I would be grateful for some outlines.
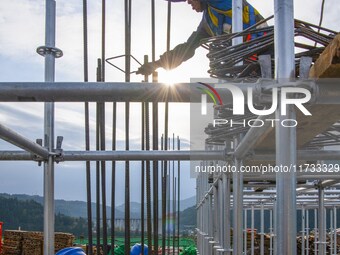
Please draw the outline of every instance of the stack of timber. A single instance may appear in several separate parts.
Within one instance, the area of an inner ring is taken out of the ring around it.
[[[4,233],[4,245],[3,254],[10,255],[43,255],[43,247],[44,243],[43,232],[15,231],[7,230]],[[66,233],[55,233],[55,253],[64,248],[73,246],[74,239],[74,235]]]
[[[21,255],[22,253],[22,242],[24,231],[13,231],[5,230],[4,233],[4,237],[3,254],[14,255]]]

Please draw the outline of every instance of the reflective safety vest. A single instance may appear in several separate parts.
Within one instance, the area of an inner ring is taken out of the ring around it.
[[[212,36],[221,35],[225,32],[230,32],[232,23],[232,0],[206,0],[202,2],[205,3],[207,8],[205,10],[203,15],[203,19],[205,30]],[[263,18],[255,8],[246,1],[243,1],[243,30],[255,24],[259,21],[263,19]]]

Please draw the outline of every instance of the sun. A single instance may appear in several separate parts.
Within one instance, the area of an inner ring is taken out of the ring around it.
[[[169,86],[173,86],[176,82],[176,77],[175,79],[174,71],[170,70],[168,70],[160,69],[158,72],[159,82],[164,83]]]

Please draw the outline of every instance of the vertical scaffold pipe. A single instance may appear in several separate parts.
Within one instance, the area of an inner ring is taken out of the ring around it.
[[[88,238],[88,245],[87,254],[92,255],[93,253],[93,247],[92,224],[92,210],[91,187],[91,170],[90,161],[86,161],[86,174],[87,206]],[[84,56],[84,82],[88,82],[88,49],[87,16],[87,0],[83,0],[83,28]],[[85,101],[84,107],[85,113],[85,150],[88,151],[90,150],[90,139],[89,132],[90,134],[89,119],[89,103]]]
[[[234,174],[233,172],[233,199],[234,197],[233,204],[233,254],[237,255],[241,255],[243,251],[243,231],[242,233],[243,227],[242,228],[243,218],[243,175],[240,171],[239,173],[235,172]],[[238,159],[234,159],[236,169],[240,169],[242,167],[243,161]],[[235,141],[234,145],[237,146],[238,142],[238,139],[235,139]]]
[[[277,202],[276,204],[277,208],[276,212],[277,224],[276,234],[277,236],[276,255],[287,254],[296,255],[296,249],[296,176],[293,170],[291,173],[277,173],[276,178]],[[275,16],[275,68],[276,78],[279,83],[286,81],[295,77],[294,33],[294,9],[293,0],[274,0]],[[276,129],[276,165],[289,167],[296,164],[296,128],[287,128],[277,124]],[[291,106],[286,107],[287,116],[281,116],[282,109],[280,102],[275,118],[280,120],[287,119],[296,120],[295,109]]]
[[[177,172],[178,179],[177,180],[178,182],[177,187],[178,185],[177,200],[177,234],[178,240],[177,245],[177,249],[179,252],[180,244],[180,213],[181,215],[180,208],[180,173],[180,167],[181,169],[180,161],[177,161],[178,174]],[[177,150],[180,151],[180,139],[178,135],[177,138]]]
[[[130,61],[131,51],[131,0],[125,0],[125,82],[130,82],[130,73],[131,65]],[[130,255],[130,166],[129,161],[125,161],[125,241],[125,255]],[[130,128],[129,127],[130,103],[126,101],[125,106],[125,148],[127,152],[129,149],[129,132]]]
[[[54,222],[55,218],[54,213],[54,158],[50,155],[44,165],[44,254],[54,254]],[[45,42],[45,46],[53,48],[55,47],[56,11],[56,2],[53,0],[46,0],[46,11]],[[51,153],[54,149],[54,103],[49,102],[44,104],[44,145]],[[46,52],[45,59],[45,82],[54,82],[55,78],[55,55],[51,52]]]
[[[230,255],[230,251],[231,247],[230,242],[231,237],[230,210],[230,196],[230,174],[228,173],[224,173],[222,179],[223,177],[223,182],[224,198],[223,196],[224,202],[224,214],[225,216],[223,230],[225,233],[225,248],[226,252],[222,254],[229,255]]]
[[[108,254],[107,247],[107,223],[106,202],[106,163],[105,161],[101,161],[101,180],[102,206],[103,236],[103,255],[107,255]],[[100,108],[100,114],[99,118],[100,122],[100,149],[101,151],[105,151],[105,103],[98,103],[98,104]]]
[[[242,255],[243,243],[242,223],[243,219],[243,177],[242,173],[233,173],[233,194],[234,198],[233,207],[233,254],[238,255]],[[232,32],[234,33],[239,32],[243,30],[243,0],[232,0]],[[233,45],[236,45],[242,43],[242,37],[238,37],[233,39]],[[242,161],[238,159],[235,159],[235,165],[238,169],[242,165]]]
[[[146,161],[146,181],[147,211],[147,237],[148,247],[152,247],[152,229],[151,208],[151,180],[150,165],[150,161]],[[149,105],[147,102],[145,105],[145,118],[146,131],[145,129],[146,135],[146,151],[150,150],[150,139],[149,114]]]
[[[317,219],[317,209],[314,209],[314,255],[317,255],[318,253],[318,234]]]
[[[108,255],[108,249],[107,245],[108,241],[107,232],[107,224],[106,201],[106,162],[101,160],[102,190],[102,206],[103,228],[103,255]],[[102,53],[101,59],[102,63],[101,66],[101,81],[105,83],[105,50],[106,46],[105,42],[106,38],[106,0],[102,0],[102,45],[101,49]],[[105,113],[105,103],[100,103],[100,146],[102,151],[105,151]]]
[[[116,201],[115,196],[116,192],[116,161],[112,161],[112,172],[111,181],[112,185],[111,190],[111,237],[111,249],[114,249],[115,241],[115,211],[116,210],[112,209],[116,207]],[[113,101],[112,116],[112,151],[116,151],[116,144],[117,136],[116,138],[117,122],[117,103]]]
[[[100,216],[101,212],[100,207],[100,195],[101,197],[100,188],[100,162],[96,160],[96,247],[97,251],[99,251],[101,246],[101,225]],[[100,147],[100,123],[99,119],[100,113],[98,102],[96,108],[96,150],[99,151]],[[99,59],[96,61],[98,62],[97,73],[97,81],[101,81],[101,60]]]
[[[301,218],[302,223],[301,232],[302,239],[301,246],[301,254],[304,255],[305,255],[305,207],[306,206],[302,205],[301,212],[301,216],[302,220]]]
[[[337,254],[338,250],[337,252],[337,209],[335,206],[333,209],[333,214],[334,222],[333,220],[334,226],[334,241],[333,239],[334,243],[334,254]]]
[[[260,254],[263,255],[264,255],[264,234],[265,236],[264,229],[264,204],[265,203],[261,202],[261,212],[260,210],[261,214],[261,235],[260,250]]]
[[[254,215],[255,217],[255,212],[254,205],[252,205],[251,208],[251,255],[254,255],[255,241],[255,229],[254,225],[255,221]]]
[[[154,237],[153,235],[154,242],[154,246],[155,252],[158,252],[158,222],[159,208],[158,204],[159,197],[158,195],[159,191],[159,187],[158,183],[159,179],[158,170],[159,166],[158,165],[158,161],[153,161],[153,208],[154,220],[153,224],[154,230],[153,228]],[[159,148],[158,143],[158,103],[154,101],[153,106],[153,114],[152,112],[153,118],[153,150],[157,152]],[[154,78],[153,82],[157,82],[156,77],[155,75]]]
[[[306,212],[306,255],[309,255],[309,249],[310,251],[309,244],[309,209],[307,209]]]
[[[141,168],[141,223],[142,221],[141,228],[141,246],[144,247],[145,239],[144,233],[145,231],[145,205],[144,207],[145,199],[145,161],[142,161]],[[146,138],[146,113],[145,115],[146,108],[146,104],[148,104],[148,102],[143,102],[142,105],[142,139],[141,144],[142,150],[145,150],[145,145],[146,141],[145,136]],[[144,55],[144,64],[148,63],[148,55]],[[144,75],[144,82],[148,82],[148,75]],[[144,253],[144,249],[142,247],[142,255],[146,255]]]
[[[326,240],[326,232],[325,219],[326,217],[324,203],[324,188],[320,186],[319,189],[319,198],[318,211],[318,215],[319,241],[319,255],[325,255],[326,253],[326,249],[327,245]]]
[[[247,224],[247,211],[248,211],[246,207],[244,210],[244,254],[247,254],[247,238],[248,234],[247,229],[248,231],[247,227],[248,229]]]

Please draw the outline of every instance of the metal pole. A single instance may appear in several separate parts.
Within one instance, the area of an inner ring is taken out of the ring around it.
[[[270,232],[270,255],[274,254],[273,253],[273,210],[270,210],[270,230],[269,228]]]
[[[180,187],[181,183],[180,182],[180,177],[181,163],[178,159],[177,163],[178,171],[177,173],[178,181],[177,187],[178,185],[178,192],[177,197],[178,195],[177,201],[178,205],[177,206],[178,210],[177,217],[177,234],[178,238],[177,249],[179,254],[180,244],[180,217],[181,213],[180,208]],[[180,140],[178,135],[177,138],[177,150],[180,151]]]
[[[230,255],[231,246],[230,241],[231,243],[231,225],[230,218],[231,220],[230,209],[230,196],[231,198],[230,191],[230,175],[228,172],[227,174],[223,174],[222,179],[223,177],[223,182],[224,198],[223,196],[224,202],[224,216],[223,214],[224,220],[223,230],[225,233],[225,245],[224,247],[226,251],[225,255]]]
[[[101,249],[101,218],[100,201],[101,193],[100,184],[101,180],[100,171],[100,161],[96,161],[96,244],[97,254]],[[100,110],[99,103],[97,103],[96,106],[96,150],[99,151],[100,149]],[[98,62],[97,73],[97,80],[100,81],[101,79],[101,60],[99,59],[96,61]]]
[[[305,255],[305,209],[304,205],[302,205],[301,214],[301,219],[302,217],[301,222],[302,222],[301,233],[302,240],[301,245],[302,246],[301,249],[301,254],[304,255]]]
[[[306,255],[309,255],[309,249],[310,251],[309,244],[309,209],[307,209],[306,212]]]
[[[318,253],[318,234],[317,219],[317,209],[314,209],[314,255],[317,255]]]
[[[45,159],[47,159],[49,155],[49,150],[34,142],[15,132],[1,124],[0,125],[0,138],[6,141],[23,149]]]
[[[55,220],[54,209],[55,208],[54,201],[54,159],[52,155],[48,155],[48,159],[44,164],[44,254],[54,254],[55,250],[54,237],[54,224]],[[44,147],[50,152],[54,151],[54,103],[44,103]],[[46,47],[54,48],[55,46],[56,11],[56,2],[53,0],[46,0],[46,15],[45,38],[45,43]],[[54,82],[55,78],[55,56],[51,51],[47,51],[45,57],[45,82]]]
[[[88,240],[88,245],[87,254],[92,255],[93,253],[93,245],[92,222],[92,210],[91,187],[91,170],[90,161],[86,161],[86,174],[87,206]],[[84,51],[84,82],[88,82],[88,44],[87,11],[87,0],[83,0],[83,29]],[[84,105],[85,109],[85,147],[86,151],[90,151],[90,142],[89,111],[89,103],[86,101]]]
[[[276,178],[277,196],[277,242],[276,255],[296,254],[296,176],[293,171],[290,173],[278,173]],[[275,0],[274,4],[275,8],[275,57],[276,77],[279,83],[283,82],[295,77],[294,31],[294,13],[293,0]],[[277,125],[276,128],[276,164],[281,166],[296,166],[296,128],[287,128]],[[291,106],[287,107],[287,116],[281,116],[282,109],[280,105],[276,113],[276,118],[281,120],[285,118],[296,120],[295,109]]]
[[[329,254],[333,254],[334,253],[333,251],[334,247],[333,240],[333,236],[334,226],[333,219],[332,208],[330,211],[330,219],[329,234],[330,232],[329,239],[330,239],[329,248],[330,251]],[[325,225],[327,226],[327,224]],[[325,228],[327,229],[327,227]]]
[[[101,200],[102,208],[103,232],[103,255],[107,255],[108,251],[107,250],[107,224],[106,203],[106,163],[105,161],[101,161],[101,186],[102,202]],[[100,147],[101,151],[105,151],[105,104],[103,103],[98,103],[99,110],[100,114],[99,118],[100,122],[99,127],[100,125]]]
[[[255,247],[254,248],[255,234],[255,229],[254,225],[255,221],[254,216],[254,205],[252,205],[251,208],[251,255],[254,255],[254,249]]]
[[[116,192],[116,161],[112,161],[112,176],[111,181],[112,185],[111,190],[111,237],[111,249],[114,249],[115,241],[115,223],[114,225],[115,219],[115,212],[114,208],[116,207],[116,201],[115,196]],[[112,151],[116,151],[116,147],[117,133],[116,135],[117,127],[117,103],[113,101],[112,118]],[[144,221],[142,221],[142,226],[144,226]]]
[[[154,160],[153,163],[153,190],[154,220],[153,227],[154,225],[154,248],[155,252],[158,252],[158,241],[159,235],[158,237],[159,231],[158,232],[159,204],[159,177],[158,170],[159,168],[158,161]],[[158,141],[158,103],[153,103],[152,113],[153,123],[153,152],[157,151],[159,150]],[[155,80],[155,75],[154,78]]]
[[[325,255],[326,253],[326,237],[325,220],[325,216],[324,197],[324,189],[323,187],[319,187],[319,203],[318,216],[319,240],[319,255]]]
[[[338,254],[337,253],[337,209],[335,206],[333,210],[334,226],[334,255]]]
[[[261,206],[261,235],[260,250],[260,254],[263,255],[264,255],[264,233],[265,235],[264,230],[264,204],[262,201]]]
[[[247,231],[247,210],[248,212],[247,208],[245,208],[244,213],[244,254],[247,254],[247,238],[248,234]]]
[[[131,0],[124,0],[125,14],[125,82],[130,82],[130,73],[131,65],[130,61],[131,51]],[[130,255],[130,166],[129,161],[125,161],[125,241],[125,255]],[[129,135],[130,127],[129,129],[130,122],[129,118],[130,112],[130,103],[126,101],[125,106],[125,147],[126,151],[129,151]]]
[[[235,172],[234,174],[233,172],[233,196],[234,200],[233,205],[233,254],[237,255],[241,255],[242,254],[243,244],[242,222],[243,216],[243,175],[240,171],[239,173]],[[235,158],[234,160],[236,168],[237,169],[241,169],[243,163],[242,160],[240,160]],[[238,142],[238,141],[239,140],[235,139],[234,145],[237,146]]]

